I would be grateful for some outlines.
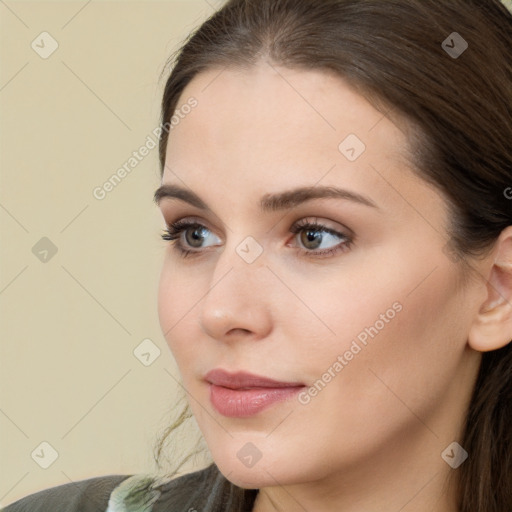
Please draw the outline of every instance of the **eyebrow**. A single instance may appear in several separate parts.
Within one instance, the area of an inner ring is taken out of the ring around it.
[[[310,200],[322,198],[331,198],[342,199],[374,208],[379,209],[376,203],[369,198],[357,193],[347,190],[335,187],[315,186],[307,186],[273,194],[265,194],[260,201],[260,209],[265,212],[273,212],[292,208]],[[163,199],[179,199],[207,212],[213,213],[211,209],[200,197],[191,190],[172,184],[166,184],[159,187],[154,194],[154,201],[158,206]]]

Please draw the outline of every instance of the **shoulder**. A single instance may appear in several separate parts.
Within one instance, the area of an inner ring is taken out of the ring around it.
[[[47,512],[52,510],[62,512],[104,512],[107,508],[108,503],[112,491],[124,481],[128,479],[133,475],[106,475],[64,484],[39,491],[29,495],[3,508],[0,512]]]
[[[168,476],[159,476],[152,474],[142,474],[132,475],[115,488],[111,494],[106,512],[167,512],[171,510],[182,510],[186,512],[190,509],[188,505],[194,495],[204,495],[215,467],[211,466],[205,469],[182,475]]]
[[[222,475],[214,463],[204,469],[178,476],[171,477],[167,476],[143,475],[134,475],[121,483],[111,494],[108,509],[104,512],[192,512],[251,511],[258,490],[246,490],[237,488]]]
[[[233,493],[234,486],[223,477],[214,464],[204,469],[179,476],[164,476],[155,474],[111,475],[83,480],[54,487],[32,494],[0,510],[0,512],[168,512],[178,510],[185,512],[201,510],[204,512],[216,510],[242,510],[238,507],[232,507],[237,500]],[[250,509],[255,497],[254,491],[248,491],[250,493],[248,503]]]

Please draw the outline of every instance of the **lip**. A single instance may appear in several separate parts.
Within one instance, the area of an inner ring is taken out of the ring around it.
[[[306,385],[299,382],[284,382],[245,372],[230,373],[221,369],[215,369],[205,374],[205,380],[210,386],[210,400],[215,409],[221,414],[228,417],[246,417],[254,415],[278,402],[284,401],[299,392]]]

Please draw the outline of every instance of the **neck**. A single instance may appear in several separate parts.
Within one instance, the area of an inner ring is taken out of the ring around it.
[[[260,489],[252,512],[300,512],[312,510],[316,512],[371,512],[377,510],[381,512],[457,512],[456,477],[457,473],[441,458],[441,453],[453,440],[454,436],[446,435],[438,437],[423,427],[421,442],[404,439],[388,444],[378,453],[373,453],[371,458],[350,468],[342,468],[317,481],[290,485],[278,485]]]

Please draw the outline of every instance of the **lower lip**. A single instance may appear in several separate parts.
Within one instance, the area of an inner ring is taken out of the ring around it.
[[[267,408],[276,403],[290,398],[298,393],[305,386],[273,388],[231,389],[211,384],[210,385],[210,400],[217,411],[221,414],[228,417],[249,417]]]

